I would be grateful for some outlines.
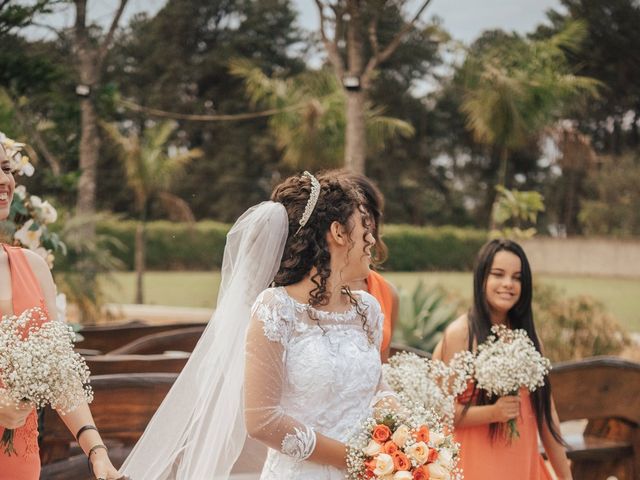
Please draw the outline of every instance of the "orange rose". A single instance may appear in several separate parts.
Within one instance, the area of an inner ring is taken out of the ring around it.
[[[388,440],[391,435],[391,431],[386,425],[380,424],[374,428],[372,435],[373,439],[379,443],[382,444]]]
[[[408,458],[404,453],[397,451],[393,456],[394,466],[397,471],[406,471],[410,469],[411,463]]]
[[[427,459],[427,463],[431,463],[436,461],[438,458],[438,451],[434,449],[431,449],[429,452],[428,458]]]
[[[397,452],[398,452],[399,448],[393,441],[388,441],[384,444],[383,448],[385,453],[393,455]]]
[[[416,440],[419,441],[424,441],[422,442],[428,443],[429,439],[429,431],[428,427],[423,425],[419,429],[415,434]]]
[[[430,477],[429,472],[427,468],[423,466],[420,466],[415,469],[413,473],[413,480],[429,480]]]

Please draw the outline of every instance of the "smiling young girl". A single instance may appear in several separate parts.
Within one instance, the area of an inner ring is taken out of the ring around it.
[[[512,479],[525,480],[544,480],[551,479],[538,449],[538,434],[558,479],[565,480],[572,478],[562,439],[559,433],[558,419],[552,399],[550,383],[546,377],[545,385],[531,394],[523,387],[517,396],[508,396],[492,399],[472,385],[457,400],[454,436],[461,446],[461,465],[466,480]],[[525,330],[539,352],[541,347],[534,324],[531,304],[532,298],[532,277],[528,260],[521,246],[511,240],[497,239],[487,243],[479,253],[474,270],[474,291],[473,304],[468,314],[459,318],[448,327],[443,338],[434,351],[434,358],[449,361],[457,352],[465,350],[475,351],[487,338],[493,325],[504,325],[509,328]],[[500,426],[511,419],[516,419],[520,437],[509,441],[501,434]]]

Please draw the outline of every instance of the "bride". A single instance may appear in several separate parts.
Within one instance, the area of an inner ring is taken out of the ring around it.
[[[316,176],[307,173],[287,179],[275,189],[271,200],[251,208],[240,217],[228,234],[223,263],[221,287],[216,311],[186,366],[120,471],[135,480],[177,479],[182,480],[228,479],[232,468],[245,462],[243,447],[248,435],[269,447],[260,476],[261,480],[291,479],[328,480],[345,478],[346,439],[382,398],[392,394],[382,386],[379,350],[383,317],[377,301],[365,291],[351,292],[346,284],[367,276],[374,239],[358,188],[335,171]]]

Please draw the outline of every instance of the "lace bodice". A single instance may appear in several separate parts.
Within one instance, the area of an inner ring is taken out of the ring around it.
[[[351,433],[370,412],[371,403],[382,388],[379,346],[381,341],[383,317],[378,302],[367,292],[355,292],[359,304],[342,313],[320,311],[291,298],[283,287],[267,289],[260,294],[252,309],[252,321],[247,338],[247,353],[245,387],[245,416],[249,433],[271,447],[262,478],[333,478],[326,469],[338,471],[301,461],[309,457],[315,447],[316,432],[343,442],[347,440]],[[358,310],[367,318],[364,325]],[[304,476],[305,469],[316,473]]]

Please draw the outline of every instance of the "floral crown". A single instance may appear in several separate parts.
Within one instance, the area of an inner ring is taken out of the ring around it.
[[[304,171],[303,176],[309,177],[311,184],[311,190],[309,198],[306,205],[302,216],[299,222],[299,227],[294,235],[297,235],[300,231],[307,223],[311,216],[316,206],[320,193],[320,184],[316,177],[307,171]]]
[[[2,132],[0,132],[0,145],[3,147],[10,162],[12,172],[16,173],[20,175],[32,176],[35,170],[27,155],[23,155],[24,143],[19,143],[8,137]]]

